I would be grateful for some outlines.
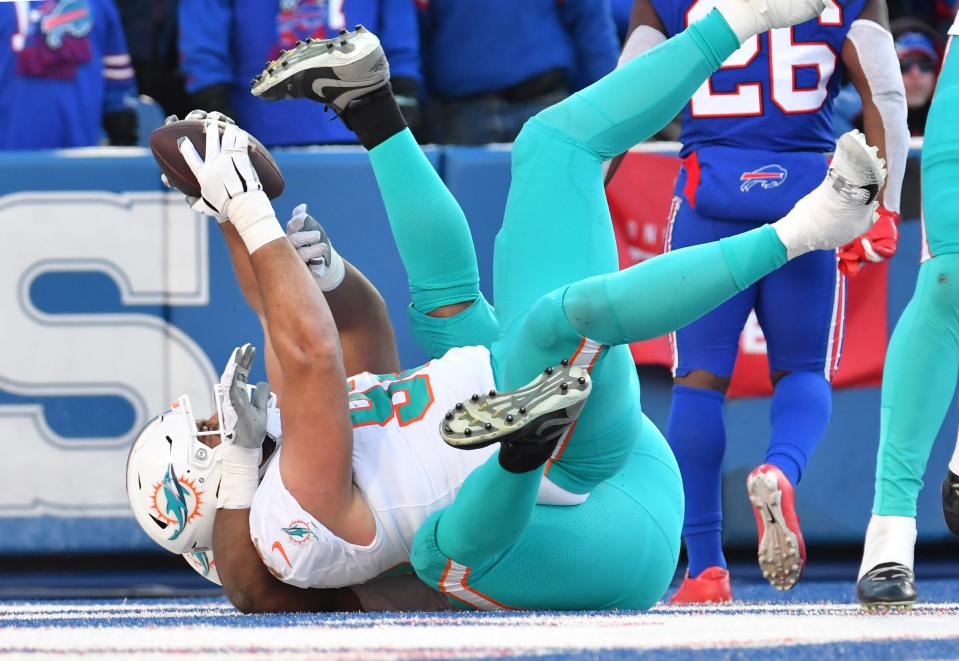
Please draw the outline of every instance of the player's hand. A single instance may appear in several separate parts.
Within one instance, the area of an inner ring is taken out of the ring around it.
[[[185,137],[179,140],[178,145],[181,153],[200,184],[201,198],[192,206],[196,211],[212,215],[228,217],[227,205],[238,196],[263,190],[262,186],[249,158],[249,135],[233,123],[227,123],[221,138],[219,127],[219,118],[224,117],[218,113],[209,113],[204,120],[205,144],[205,158],[201,158],[194,145]]]
[[[842,247],[839,252],[839,269],[844,275],[855,276],[868,264],[881,262],[895,255],[899,236],[898,229],[900,215],[880,206],[877,211],[878,217],[868,231]]]
[[[307,213],[307,204],[301,204],[293,209],[291,220],[286,224],[286,232],[289,240],[295,249],[298,255],[307,265],[316,277],[323,277],[329,265],[330,260],[331,244],[324,230],[314,218]]]
[[[266,435],[268,417],[267,412],[271,391],[270,385],[266,382],[257,383],[251,395],[247,387],[248,376],[255,354],[255,348],[249,343],[235,349],[221,377],[220,385],[222,416],[220,422],[221,427],[227,435],[232,434],[231,444],[248,449],[259,449]]]
[[[286,227],[287,236],[294,249],[310,270],[321,290],[330,291],[340,284],[343,279],[345,272],[343,260],[334,250],[329,236],[322,226],[308,213],[306,204],[300,204],[294,210],[291,218]]]

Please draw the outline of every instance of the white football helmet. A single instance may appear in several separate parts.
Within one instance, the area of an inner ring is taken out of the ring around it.
[[[187,396],[181,396],[173,408],[150,421],[133,443],[127,462],[127,495],[137,521],[148,535],[168,551],[179,554],[211,549],[213,524],[217,504],[216,497],[220,480],[220,446],[209,448],[200,441],[199,437],[217,435],[226,440],[223,430],[199,432]],[[218,392],[215,398],[218,414],[221,408],[221,399]]]
[[[171,409],[150,421],[134,442],[128,458],[126,487],[128,498],[136,519],[145,532],[164,549],[178,554],[212,550],[212,535],[220,476],[220,450],[224,442],[229,442],[233,430],[198,431],[189,398],[183,395]],[[276,406],[276,396],[271,395],[268,405],[267,436],[279,444],[282,433],[279,410]],[[223,420],[223,399],[227,390],[220,384],[214,386],[214,399],[219,420]],[[222,443],[211,449],[198,439],[204,436],[219,436]],[[264,474],[267,461],[261,465],[260,478]],[[248,392],[251,396],[255,387],[247,386]]]
[[[212,551],[197,551],[183,554],[184,558],[190,566],[206,579],[218,585],[222,586],[222,582],[219,578],[215,562]]]

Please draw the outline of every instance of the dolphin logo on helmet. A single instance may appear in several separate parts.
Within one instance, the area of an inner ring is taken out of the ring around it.
[[[177,528],[170,537],[171,541],[177,539],[183,531],[190,516],[190,509],[187,499],[187,494],[176,475],[172,464],[170,464],[163,480],[162,486],[166,502],[166,513],[172,514],[177,523]]]

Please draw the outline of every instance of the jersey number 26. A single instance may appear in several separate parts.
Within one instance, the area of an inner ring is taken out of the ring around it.
[[[770,99],[786,114],[814,113],[821,108],[828,95],[826,87],[837,66],[838,56],[828,43],[822,42],[796,42],[794,28],[773,29],[768,33],[770,72]],[[714,92],[710,79],[699,88],[691,99],[691,113],[694,118],[759,116],[763,114],[762,82],[738,83],[734,92]],[[760,53],[760,40],[758,35],[747,41],[725,61],[721,69],[733,69],[747,67]],[[842,24],[842,9],[835,0],[829,0],[826,8],[818,19],[821,26],[838,26]],[[690,6],[686,16],[686,25],[706,16],[714,7],[717,0],[697,0]],[[815,88],[796,88],[796,71],[802,68],[817,68],[818,82]]]

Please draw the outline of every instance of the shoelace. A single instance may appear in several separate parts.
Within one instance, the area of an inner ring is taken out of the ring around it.
[[[867,573],[866,577],[870,580],[877,581],[885,581],[903,578],[911,580],[913,572],[906,567],[899,565],[899,566],[876,568]]]

